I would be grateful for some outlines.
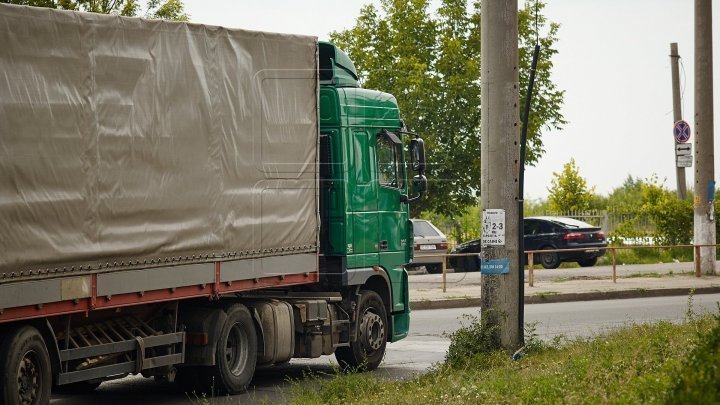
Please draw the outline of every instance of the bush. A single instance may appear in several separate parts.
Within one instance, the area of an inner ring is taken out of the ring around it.
[[[457,330],[447,335],[451,341],[446,357],[446,363],[451,367],[458,367],[466,365],[470,360],[479,356],[488,355],[500,349],[499,338],[499,328],[497,325],[489,326],[487,320],[493,315],[497,316],[496,311],[488,310],[482,310],[480,316],[466,314],[462,315],[463,319],[469,324],[464,324]]]
[[[684,363],[682,368],[677,373],[676,384],[669,397],[668,403],[677,404],[703,404],[720,403],[720,313],[714,316],[715,324],[711,330],[705,333],[698,333],[698,339],[699,345],[694,348]]]

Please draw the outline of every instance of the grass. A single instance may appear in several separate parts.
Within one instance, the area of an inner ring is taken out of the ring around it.
[[[620,249],[616,250],[616,263],[620,265],[625,264],[653,264],[662,263],[685,262],[693,262],[693,250],[689,248],[669,248],[663,249],[641,248],[635,249]],[[612,265],[612,257],[609,250],[606,254],[599,258],[598,264],[603,265]]]
[[[648,273],[633,273],[629,275],[625,276],[625,278],[660,278],[664,276],[660,274],[655,272],[650,272]]]
[[[720,394],[717,382],[720,377],[720,316],[695,317],[690,308],[687,322],[680,324],[661,322],[654,324],[632,325],[616,331],[590,339],[542,343],[535,337],[526,338],[526,356],[512,363],[509,353],[498,350],[472,354],[462,352],[467,358],[453,367],[447,364],[438,365],[428,373],[406,381],[389,381],[376,374],[341,374],[330,380],[318,377],[310,384],[294,384],[289,401],[298,404],[374,404],[378,403],[411,404],[539,403],[544,404],[566,403],[581,404],[608,403],[718,403]],[[487,335],[466,333],[461,338],[487,339]]]
[[[539,292],[536,294],[535,295],[539,297],[547,297],[559,295],[559,292],[553,291],[542,291],[544,292]]]

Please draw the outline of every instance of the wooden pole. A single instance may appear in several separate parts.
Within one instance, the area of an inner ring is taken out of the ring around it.
[[[443,255],[442,258],[442,281],[443,293],[447,292],[446,291],[446,266],[447,268],[446,261],[447,255]]]
[[[530,252],[529,254],[528,252],[528,260],[529,272],[528,277],[529,287],[533,287],[534,285],[534,273],[533,269],[534,257],[534,253]]]

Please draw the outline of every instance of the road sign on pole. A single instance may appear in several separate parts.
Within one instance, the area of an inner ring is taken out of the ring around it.
[[[673,134],[674,132],[674,137],[677,143],[686,143],[690,138],[691,133],[689,124],[685,120],[680,120],[674,123],[674,127]]]
[[[676,155],[677,156],[688,156],[692,155],[692,144],[684,143],[686,144],[684,144],[679,143],[675,145]]]
[[[683,156],[681,155],[676,157],[676,167],[692,167],[693,157],[688,155]]]

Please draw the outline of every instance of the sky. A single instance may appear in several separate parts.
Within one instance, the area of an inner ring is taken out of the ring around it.
[[[535,167],[527,168],[525,181],[526,199],[546,198],[554,172],[560,172],[565,164],[574,158],[581,174],[597,193],[606,195],[624,182],[628,175],[641,179],[656,175],[671,189],[675,189],[676,179],[674,149],[671,74],[669,52],[671,42],[677,42],[682,63],[680,74],[683,94],[683,117],[694,131],[694,63],[693,0],[546,0],[547,6],[544,13],[548,19],[561,25],[552,78],[559,88],[566,91],[562,113],[569,122],[562,130],[546,132],[543,136],[546,152]],[[192,22],[256,30],[313,35],[327,41],[330,32],[352,27],[362,5],[378,0],[274,0],[254,1],[210,0],[184,0]],[[720,119],[720,2],[716,2],[713,10],[714,92],[715,129]],[[720,141],[715,141],[715,169],[720,177]],[[688,188],[693,186],[693,169],[685,169]]]

